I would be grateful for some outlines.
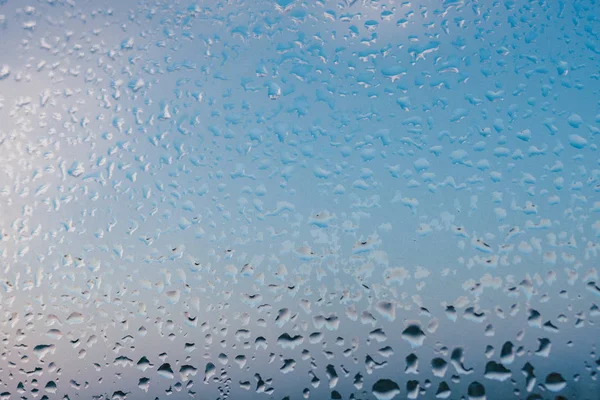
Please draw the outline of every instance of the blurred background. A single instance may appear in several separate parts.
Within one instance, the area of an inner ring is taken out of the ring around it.
[[[596,141],[600,132],[600,6],[594,1],[291,1],[0,0],[0,399],[255,399],[432,399],[598,399],[600,288],[597,265],[600,233],[600,168]]]

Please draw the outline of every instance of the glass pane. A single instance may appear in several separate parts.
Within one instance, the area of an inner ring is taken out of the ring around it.
[[[537,1],[257,0],[253,1],[0,0],[0,399],[437,399],[598,399],[600,288],[597,265],[600,246],[600,169],[597,142],[600,131],[600,5],[595,1]]]

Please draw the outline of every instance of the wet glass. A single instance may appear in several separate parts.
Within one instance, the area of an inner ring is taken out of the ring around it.
[[[0,0],[0,399],[428,399],[599,399],[600,289],[598,266],[600,227],[600,5],[596,1],[270,0],[240,1]]]

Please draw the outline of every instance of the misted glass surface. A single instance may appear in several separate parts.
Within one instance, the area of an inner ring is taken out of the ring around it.
[[[600,242],[600,7],[596,1],[350,0],[327,1],[263,0],[249,1],[0,0],[0,399],[419,399],[600,399],[600,281],[597,270]]]

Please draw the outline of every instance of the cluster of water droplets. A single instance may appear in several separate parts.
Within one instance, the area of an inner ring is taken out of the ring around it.
[[[594,1],[465,1],[325,0],[185,1],[0,0],[0,399],[276,398],[351,399],[449,398],[454,399],[598,399],[600,286],[596,264],[600,247],[600,167],[596,139],[600,129],[600,6]]]

